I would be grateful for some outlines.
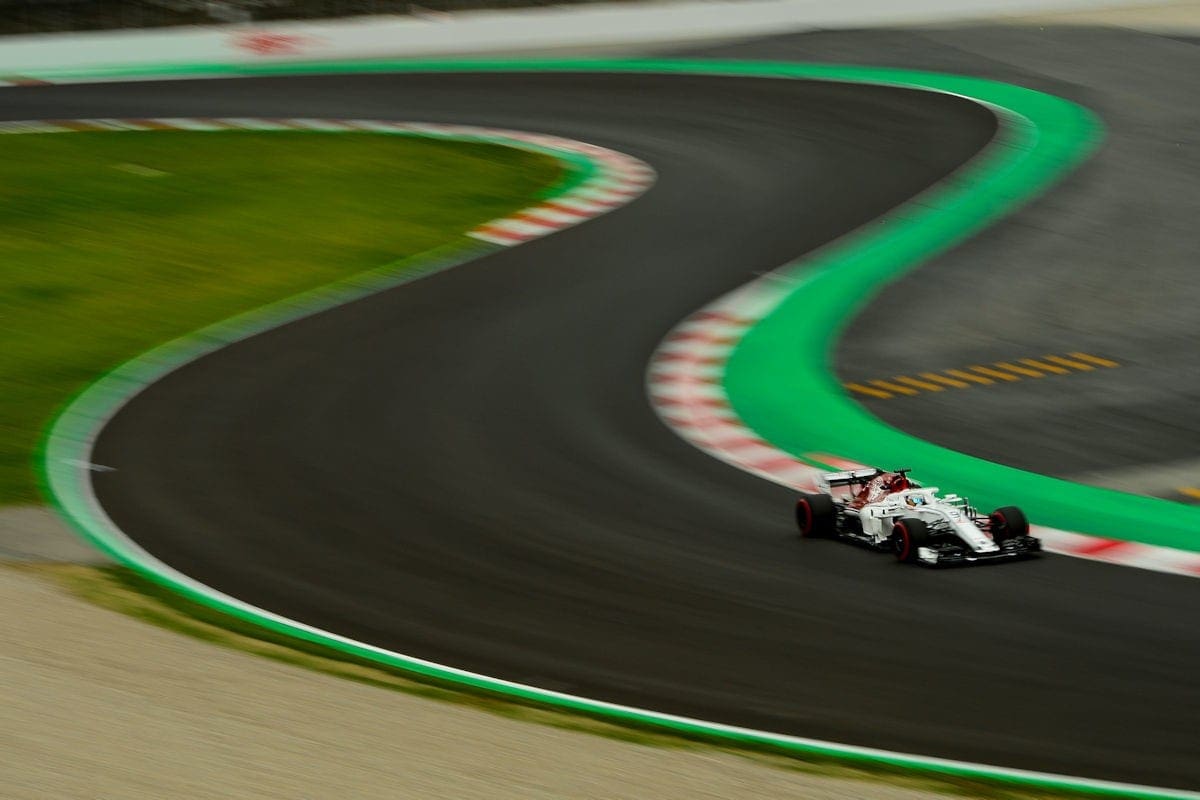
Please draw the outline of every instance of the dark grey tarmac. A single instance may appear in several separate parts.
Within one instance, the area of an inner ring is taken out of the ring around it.
[[[930,572],[834,543],[795,540],[788,492],[705,457],[664,429],[646,405],[641,380],[648,354],[673,323],[714,296],[831,239],[911,196],[975,152],[993,133],[989,116],[953,98],[850,86],[682,77],[490,76],[339,77],[11,89],[3,116],[350,116],[491,124],[564,134],[624,150],[655,165],[661,182],[639,202],[598,221],[253,338],[184,368],[140,395],[102,432],[95,459],[118,469],[95,477],[99,498],[119,525],[159,558],[207,584],[288,616],[402,652],[539,686],[781,732],[993,764],[1200,789],[1197,586],[1192,580],[1053,557],[1006,567]],[[1096,193],[1114,144],[1086,171],[1020,217],[929,267],[943,287],[931,301],[917,276],[899,285],[910,308],[929,303],[928,323],[857,328],[842,350],[871,375],[897,355],[958,359],[968,335],[933,333],[943,303],[973,297],[998,263],[1010,276],[989,286],[998,308],[1020,309],[1026,281],[1044,280],[1045,263],[1008,259],[1032,220],[1063,218],[1091,231],[1089,201]],[[920,61],[924,33],[817,35],[730,55],[888,62]],[[1062,337],[1054,321],[1028,311],[976,315],[1011,327],[977,334],[1037,347]],[[986,73],[995,66],[948,44],[934,49],[947,70]],[[1057,270],[1091,255],[1082,236],[1061,242]],[[981,418],[977,431],[1003,434],[1007,421]],[[1005,66],[998,76],[1023,82],[1028,73]],[[924,417],[914,412],[899,422],[919,429]]]
[[[1019,468],[1119,489],[1176,498],[1178,486],[1200,486],[1200,224],[1200,40],[1117,29],[974,26],[968,28],[809,34],[709,49],[703,55],[875,64],[969,74],[1017,83],[1074,100],[1098,112],[1108,131],[1101,153],[1043,199],[889,288],[861,316],[839,344],[835,367],[845,381],[857,381],[1074,351],[1094,353],[1120,362],[1121,368],[987,388],[865,402],[875,415],[921,438]],[[1166,468],[1189,461],[1193,472]]]

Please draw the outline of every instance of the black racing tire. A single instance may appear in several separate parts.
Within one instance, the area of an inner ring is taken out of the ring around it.
[[[831,537],[836,533],[836,509],[832,498],[824,494],[813,494],[803,493],[796,503],[796,520],[801,536],[808,538]]]
[[[1001,507],[992,512],[989,516],[990,530],[994,542],[998,544],[1013,538],[1029,535],[1029,523],[1023,511],[1017,507]]]
[[[894,524],[891,537],[894,553],[898,561],[906,563],[914,563],[918,561],[917,554],[918,548],[927,545],[930,539],[927,524],[921,519],[909,517],[900,519]]]

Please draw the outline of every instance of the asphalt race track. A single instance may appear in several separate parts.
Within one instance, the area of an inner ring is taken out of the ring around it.
[[[1021,84],[1072,99],[1098,112],[1109,131],[1101,153],[1039,202],[914,273],[878,297],[840,341],[836,368],[843,380],[858,381],[1080,350],[1118,361],[1121,368],[994,386],[982,391],[936,393],[864,402],[874,414],[920,438],[1020,468],[1117,489],[1178,499],[1177,487],[1200,485],[1200,348],[1196,348],[1200,271],[1194,267],[1199,246],[1200,113],[1194,76],[1200,73],[1200,41],[1116,29],[971,26],[966,28],[809,34],[709,49],[705,55],[864,63],[973,74]]]
[[[839,544],[795,539],[788,492],[709,459],[665,430],[644,401],[642,378],[649,352],[673,323],[718,294],[868,221],[935,181],[982,147],[994,131],[989,114],[960,100],[912,92],[796,82],[637,76],[344,76],[9,89],[4,117],[161,116],[366,117],[497,125],[567,135],[637,155],[659,170],[659,184],[635,204],[591,223],[255,337],[187,366],[135,398],[102,433],[94,458],[118,471],[95,476],[97,494],[114,520],[158,558],[211,586],[287,616],[394,650],[509,679],[628,704],[811,737],[1023,768],[1184,788],[1200,789],[1200,696],[1193,669],[1200,659],[1194,580],[1053,557],[1005,567],[930,572]]]

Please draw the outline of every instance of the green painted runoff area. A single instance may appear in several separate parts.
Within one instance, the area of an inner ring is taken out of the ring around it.
[[[856,316],[886,285],[990,225],[1088,157],[1102,136],[1101,124],[1090,112],[1066,100],[1012,85],[942,74],[934,83],[939,89],[967,95],[1001,110],[1003,137],[934,191],[898,208],[868,228],[780,271],[789,286],[780,303],[739,341],[727,365],[724,384],[733,407],[750,428],[779,448],[804,458],[815,451],[834,454],[883,468],[910,467],[923,481],[965,495],[984,509],[1019,504],[1036,524],[1099,536],[1200,552],[1200,509],[1164,500],[1082,485],[1001,465],[932,444],[888,426],[853,400],[835,378],[830,362],[837,339]],[[883,74],[902,84],[910,74],[916,84],[920,75],[890,70]],[[871,69],[859,72],[869,79]]]
[[[370,133],[154,131],[0,135],[0,341],[0,504],[39,502],[34,456],[43,428],[66,401],[105,371],[161,343],[234,315],[339,279],[457,242],[466,247],[465,231],[527,205],[566,177],[561,162],[551,156],[492,144],[455,142]]]

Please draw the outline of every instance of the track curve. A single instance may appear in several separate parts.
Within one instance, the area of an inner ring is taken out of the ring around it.
[[[789,493],[709,460],[664,430],[644,401],[640,378],[651,349],[669,326],[710,298],[872,219],[952,170],[989,140],[994,121],[979,107],[948,97],[826,84],[677,77],[488,75],[331,78],[16,90],[5,116],[385,116],[539,129],[610,146],[646,160],[660,172],[660,184],[635,205],[594,223],[248,340],[172,374],[129,404],[100,436],[95,458],[119,469],[95,480],[109,515],[157,557],[212,586],[303,621],[416,655],[520,681],[641,706],[814,737],[1026,768],[1184,787],[1200,786],[1195,719],[1200,697],[1190,683],[1200,637],[1176,611],[1194,597],[1186,581],[1055,558],[1010,569],[934,574],[901,569],[835,545],[798,548],[787,516]]]

